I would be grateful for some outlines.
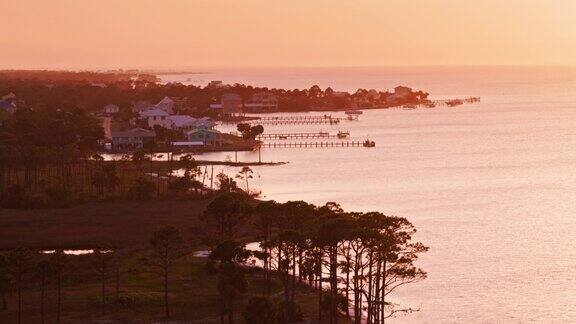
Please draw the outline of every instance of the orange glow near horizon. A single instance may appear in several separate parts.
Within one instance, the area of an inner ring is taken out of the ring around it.
[[[281,1],[259,0],[33,0],[0,0],[0,68],[178,68],[322,66],[451,65],[576,65],[576,0],[357,0],[303,0]]]

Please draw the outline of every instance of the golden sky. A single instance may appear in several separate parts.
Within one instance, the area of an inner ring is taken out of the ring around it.
[[[455,65],[572,65],[576,64],[576,0],[0,0],[0,68],[125,68],[138,67],[171,68],[325,66]]]

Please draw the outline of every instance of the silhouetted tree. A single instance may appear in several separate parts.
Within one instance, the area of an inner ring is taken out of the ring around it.
[[[248,203],[245,196],[237,193],[225,193],[217,196],[207,207],[202,218],[213,228],[218,228],[220,241],[234,238],[236,228],[252,211],[252,207]]]
[[[48,284],[55,278],[56,273],[56,269],[55,265],[49,258],[45,256],[41,256],[41,259],[37,263],[34,272],[35,279],[38,281],[40,290],[40,301],[41,319],[41,323],[45,323],[45,316],[46,292]]]
[[[246,193],[250,194],[249,185],[249,179],[251,179],[254,177],[252,176],[253,172],[252,169],[247,166],[244,166],[238,173],[236,176],[236,178],[241,179],[245,182]]]
[[[57,298],[56,320],[58,323],[61,321],[62,309],[63,287],[64,282],[66,273],[69,269],[69,261],[68,257],[62,249],[57,249],[51,256],[50,260],[53,264],[55,268],[56,274]]]
[[[228,323],[232,324],[234,320],[235,301],[237,294],[246,290],[247,284],[243,268],[237,265],[244,263],[252,254],[250,251],[246,250],[244,245],[234,241],[228,240],[219,244],[210,255],[210,259],[220,262],[219,273],[218,288],[221,299],[221,323],[225,322],[224,319],[228,314]]]
[[[170,270],[174,263],[184,255],[185,255],[187,251],[184,240],[179,230],[171,226],[167,226],[155,232],[149,242],[148,255],[142,260],[144,264],[156,270],[162,275],[163,282],[165,317],[170,319],[169,290]]]
[[[101,289],[101,312],[103,316],[106,312],[106,280],[110,270],[111,256],[111,251],[106,248],[98,248],[94,250],[92,256],[94,260],[94,268],[98,275],[100,279]]]
[[[22,293],[23,289],[23,278],[27,273],[31,271],[33,260],[33,255],[28,249],[18,248],[11,251],[8,256],[8,261],[12,274],[15,279],[16,288],[18,304],[17,322],[22,324],[23,297]]]
[[[216,176],[218,180],[219,190],[221,192],[228,193],[237,192],[240,190],[239,189],[236,182],[231,178],[221,171],[217,176]]]

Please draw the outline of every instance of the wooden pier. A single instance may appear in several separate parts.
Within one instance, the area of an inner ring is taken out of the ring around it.
[[[330,115],[303,115],[299,116],[276,116],[260,117],[259,120],[266,121],[290,120],[298,121],[301,120],[310,120],[329,119],[333,119],[337,118]]]
[[[260,147],[267,148],[321,148],[344,147],[374,147],[375,143],[372,141],[368,141],[369,146],[366,141],[319,141],[317,142],[284,142],[262,143]]]
[[[304,132],[302,133],[274,133],[262,134],[257,137],[258,140],[277,140],[298,139],[306,139],[329,138],[338,138],[338,134],[331,134],[327,132]]]
[[[331,124],[329,125],[339,124],[341,120],[343,120],[346,118],[334,117],[330,115],[314,115],[312,116],[289,116],[267,117],[261,117],[260,119],[248,121],[247,123],[252,124],[270,125],[309,124]]]

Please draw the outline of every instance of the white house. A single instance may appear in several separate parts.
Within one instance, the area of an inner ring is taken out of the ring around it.
[[[157,125],[166,128],[172,128],[172,121],[168,118],[169,114],[165,111],[160,109],[156,109],[151,109],[144,111],[140,113],[141,118],[147,120],[148,126],[152,128]]]

